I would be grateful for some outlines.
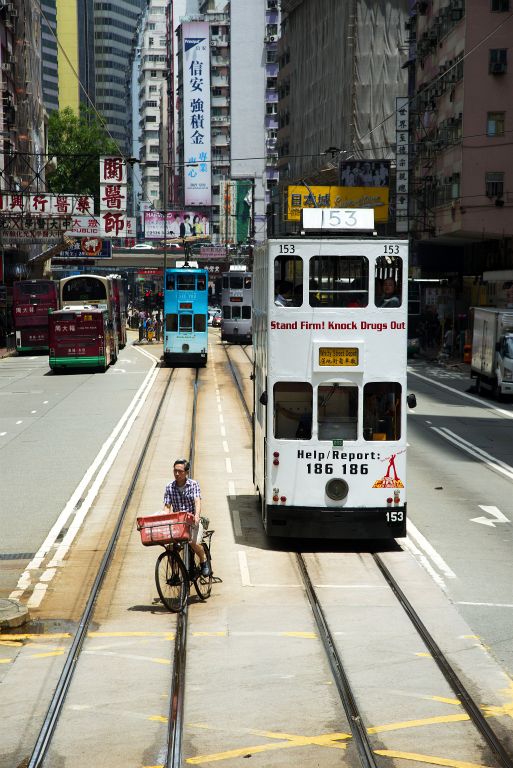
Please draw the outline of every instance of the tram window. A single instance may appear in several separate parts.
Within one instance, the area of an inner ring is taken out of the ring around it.
[[[342,256],[325,255],[315,257],[310,260],[309,289],[310,306],[336,307],[366,307],[368,303],[368,276],[369,270],[368,261],[365,257],[357,256]]]
[[[251,319],[251,307],[247,305],[246,305],[242,307],[242,319],[247,319],[247,320]]]
[[[229,320],[231,317],[231,307],[228,305],[224,305],[223,308],[223,319]]]
[[[238,290],[242,290],[243,288],[243,277],[240,275],[231,275],[230,278],[230,288],[233,289]]]
[[[195,291],[195,274],[180,274],[175,277],[177,277],[177,290],[184,290]]]
[[[311,439],[312,425],[313,391],[311,384],[302,382],[281,382],[275,384],[273,391],[274,413],[274,437],[281,439]]]
[[[200,291],[206,290],[206,279],[204,275],[199,275],[197,278],[197,290]]]
[[[251,289],[252,285],[252,277],[250,276],[245,276],[244,279],[244,289],[247,290]]]
[[[318,431],[319,440],[331,440],[336,439],[357,440],[358,410],[358,387],[343,385],[336,383],[330,384],[323,384],[318,387],[317,398],[317,409]]]
[[[79,300],[88,301],[96,301],[107,298],[106,289],[105,284],[96,278],[86,277],[79,277],[65,283],[62,288],[62,300],[64,304],[67,301],[75,301]]]
[[[298,256],[283,255],[275,258],[274,265],[274,303],[278,306],[288,307],[291,306],[300,306],[302,302],[303,270],[303,260]]]
[[[364,439],[369,441],[388,440],[399,440],[401,436],[401,385],[393,382],[376,382],[367,384],[364,388],[363,423],[363,428]]]
[[[388,308],[399,307],[402,303],[402,284],[401,280],[402,270],[402,258],[395,256],[381,257],[376,261],[375,278],[375,303],[377,307]]]
[[[241,307],[239,306],[233,306],[231,307],[232,315],[232,319],[240,319],[241,315]]]
[[[167,274],[166,277],[166,289],[169,290],[175,290],[175,275],[173,274]]]
[[[166,314],[166,332],[178,332],[178,316],[175,312],[174,314]]]
[[[229,289],[229,276],[227,275],[223,275],[222,282],[222,288],[225,289]]]
[[[205,315],[201,314],[195,314],[194,317],[194,331],[199,333],[206,331],[206,320]]]
[[[179,316],[180,328],[180,332],[192,332],[192,315],[188,314],[184,314]]]

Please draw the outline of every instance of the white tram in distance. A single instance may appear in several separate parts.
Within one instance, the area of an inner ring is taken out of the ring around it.
[[[269,535],[314,538],[362,539],[386,539],[406,536],[406,404],[414,405],[414,396],[406,397],[408,241],[373,237],[347,238],[313,237],[272,239],[257,249],[254,260],[253,337],[254,359],[254,482],[260,497],[264,526]]]
[[[247,271],[246,267],[242,265],[230,265],[230,272],[222,274],[222,283],[221,306],[222,310],[221,333],[221,340],[233,343],[252,344],[252,273]]]

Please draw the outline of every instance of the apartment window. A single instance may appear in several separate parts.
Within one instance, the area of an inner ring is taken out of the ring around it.
[[[277,36],[278,32],[278,26],[275,24],[268,24],[266,27],[266,35],[269,36]]]
[[[506,73],[507,69],[507,49],[490,49],[489,54],[489,73],[494,74],[501,74]]]
[[[277,86],[277,77],[267,77],[267,81],[266,85],[267,89],[275,89]]]
[[[491,12],[505,12],[509,11],[509,0],[491,0]]]
[[[153,77],[157,77],[157,73],[158,74],[156,70],[151,70],[150,72],[150,76]]]
[[[266,114],[268,115],[272,115],[277,114],[277,104],[275,103],[266,103]]]
[[[505,132],[505,112],[489,112],[487,115],[487,135],[491,137],[495,137],[504,136]]]
[[[148,42],[149,47],[153,46],[154,44],[154,39],[153,37],[149,37]]]
[[[267,49],[266,52],[266,63],[269,64],[275,63],[277,60],[277,54],[276,50],[272,49]]]
[[[504,172],[487,172],[485,178],[486,196],[492,198],[496,197],[500,198],[503,196],[504,188]]]
[[[156,85],[150,85],[149,88],[149,93],[156,93],[158,90],[158,86]]]
[[[212,35],[216,36],[219,35],[219,26],[214,25],[214,26],[211,27],[211,31]]]

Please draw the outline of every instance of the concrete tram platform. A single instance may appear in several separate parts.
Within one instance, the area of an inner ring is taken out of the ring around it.
[[[15,628],[21,626],[25,623],[30,620],[30,614],[27,608],[18,601],[13,599],[8,599],[0,598],[0,629],[11,628]]]

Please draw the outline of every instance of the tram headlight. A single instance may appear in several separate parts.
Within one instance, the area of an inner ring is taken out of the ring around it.
[[[327,483],[325,489],[326,495],[331,499],[335,501],[341,501],[346,498],[349,490],[349,486],[345,480],[340,478],[331,478]]]

